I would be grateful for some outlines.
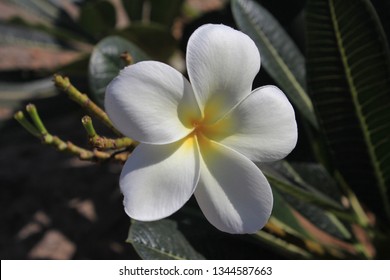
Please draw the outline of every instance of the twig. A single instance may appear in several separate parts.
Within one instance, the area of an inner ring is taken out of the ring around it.
[[[14,117],[29,133],[36,137],[40,138],[41,135],[34,125],[33,125],[26,119],[24,113],[21,111],[17,111],[19,112],[15,113]]]
[[[118,138],[114,139],[103,137],[98,135],[95,130],[93,125],[92,120],[89,116],[84,116],[82,119],[82,123],[88,135],[90,144],[94,147],[100,150],[113,149],[115,150],[120,149],[126,148],[126,149],[137,144],[135,141],[127,137]]]
[[[17,112],[14,117],[24,128],[34,136],[40,139],[44,144],[49,145],[54,147],[58,150],[63,152],[67,152],[77,156],[83,160],[95,161],[99,161],[106,160],[112,157],[116,160],[123,162],[123,158],[109,153],[95,150],[91,151],[78,146],[69,141],[65,141],[61,139],[57,136],[50,134],[44,125],[40,117],[36,108],[34,104],[29,104],[26,106],[26,110],[29,114],[33,123],[29,122],[22,111]]]
[[[45,135],[49,133],[40,118],[36,108],[35,105],[31,104],[29,104],[26,106],[26,110],[29,114],[36,128],[41,135]]]
[[[70,83],[70,80],[66,77],[56,74],[53,79],[56,86],[58,88],[65,92],[71,100],[73,100],[99,119],[101,121],[115,133],[119,136],[123,135],[116,129],[106,113],[85,94],[82,93]]]

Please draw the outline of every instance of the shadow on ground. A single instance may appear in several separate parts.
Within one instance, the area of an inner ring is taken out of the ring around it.
[[[114,164],[92,164],[81,161],[69,155],[58,152],[54,149],[40,144],[39,140],[34,138],[25,131],[13,120],[9,120],[0,128],[0,219],[1,223],[0,238],[0,252],[2,259],[138,259],[137,255],[130,244],[125,243],[130,222],[122,207],[122,198],[117,185],[121,166]],[[80,122],[83,113],[70,105],[70,101],[57,98],[37,103],[38,107],[49,131],[59,136],[85,146],[86,141],[84,132]],[[62,107],[69,105],[69,110]],[[62,108],[55,111],[51,108]]]

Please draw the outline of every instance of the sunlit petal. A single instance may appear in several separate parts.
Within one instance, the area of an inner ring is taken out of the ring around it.
[[[122,171],[120,182],[121,190],[124,196],[124,204],[126,212],[129,216],[137,220],[146,221],[151,221],[161,219],[170,215],[183,206],[193,193],[199,178],[199,152],[197,144],[194,138],[189,138],[171,144],[163,145],[157,145],[139,144],[127,161]]]
[[[121,71],[119,75],[107,87],[105,99],[105,108],[110,118],[118,129],[125,135],[143,143],[162,144],[171,143],[184,137],[192,130],[189,120],[200,116],[200,112],[198,107],[190,84],[178,71],[167,65],[159,62],[151,61],[146,61],[135,64],[128,67]]]
[[[282,91],[273,86],[265,86],[255,90],[229,114],[217,124],[207,130],[209,137],[243,154],[252,160],[262,162],[279,160],[289,154],[295,146],[297,141],[297,128],[294,111],[292,106]]]
[[[253,80],[260,68],[260,56],[257,47],[249,37],[243,33],[223,25],[219,25],[207,24],[197,29],[192,35],[189,40],[187,48],[187,68],[189,76],[200,106],[205,113],[206,121],[211,122],[217,119],[241,100],[250,93]]]
[[[201,174],[195,195],[199,205],[207,219],[217,228],[222,231],[230,233],[252,233],[262,228],[268,220],[272,210],[273,198],[270,186],[266,179],[259,169],[251,161],[240,154],[222,145],[203,139],[200,144],[202,158],[201,165]]]

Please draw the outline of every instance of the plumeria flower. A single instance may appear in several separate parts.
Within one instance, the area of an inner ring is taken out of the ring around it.
[[[125,211],[131,218],[142,221],[153,221],[167,217],[182,207],[194,194],[202,211],[210,223],[220,230],[229,233],[252,233],[262,228],[270,217],[273,204],[273,197],[269,183],[261,171],[252,161],[263,162],[279,160],[291,152],[297,142],[297,129],[293,108],[281,90],[273,86],[264,86],[251,91],[253,80],[260,68],[260,55],[253,41],[246,34],[223,25],[206,24],[197,29],[189,39],[186,58],[189,81],[179,72],[166,64],[154,61],[140,62],[125,68],[106,88],[105,107],[114,125],[125,135],[140,142],[124,165],[120,179],[120,187],[123,194]]]

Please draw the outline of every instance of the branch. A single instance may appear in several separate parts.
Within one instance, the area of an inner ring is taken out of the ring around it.
[[[66,93],[70,99],[74,101],[80,105],[88,111],[95,116],[101,121],[116,134],[119,136],[123,135],[116,129],[106,113],[95,103],[91,100],[89,98],[87,95],[82,93],[70,83],[70,80],[66,77],[56,74],[53,79],[56,86],[58,88]]]
[[[82,119],[82,123],[88,135],[90,144],[95,148],[96,148],[100,150],[115,149],[113,150],[122,149],[127,149],[131,147],[134,147],[137,143],[137,142],[127,137],[118,138],[114,139],[103,137],[98,135],[95,130],[93,125],[92,120],[89,116],[84,116]]]
[[[44,125],[40,117],[36,108],[34,104],[28,104],[26,107],[26,111],[27,111],[33,123],[27,120],[27,119],[22,111],[17,112],[14,117],[24,128],[34,136],[40,139],[44,144],[49,145],[55,147],[58,151],[65,152],[78,156],[81,160],[96,161],[100,161],[107,160],[111,158],[122,162],[126,160],[128,154],[116,153],[111,154],[109,153],[96,150],[91,151],[78,146],[69,141],[65,141],[57,136],[50,134]]]

